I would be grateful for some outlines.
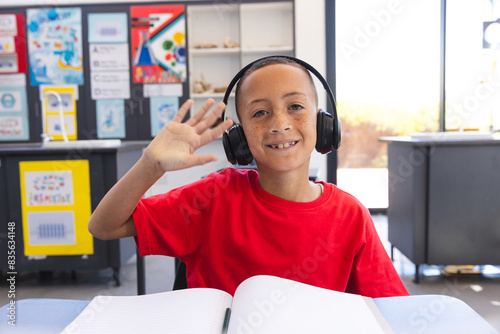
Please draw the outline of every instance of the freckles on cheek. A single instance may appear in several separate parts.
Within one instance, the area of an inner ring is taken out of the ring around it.
[[[298,124],[302,129],[308,129],[307,131],[309,132],[308,139],[315,141],[316,141],[316,137],[317,133],[316,129],[317,125],[315,119],[314,121],[309,119],[303,119],[299,121]]]
[[[307,126],[311,126],[315,127],[316,125],[316,116],[312,117],[311,115],[301,114],[303,115],[299,115],[293,119],[295,121],[297,125],[304,126],[309,127]]]
[[[254,125],[245,130],[245,133],[254,138],[262,131],[263,127],[262,125]]]
[[[258,130],[256,126],[250,128],[244,129],[244,131],[248,144],[252,147],[258,137]]]
[[[297,121],[298,125],[303,126],[312,126],[312,122],[310,120],[306,119],[300,119]]]
[[[316,122],[309,119],[300,119],[297,121],[297,125],[303,128],[308,128],[315,129],[316,127]]]

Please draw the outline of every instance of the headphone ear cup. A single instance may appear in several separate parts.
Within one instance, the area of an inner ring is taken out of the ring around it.
[[[319,153],[325,154],[331,151],[334,146],[334,139],[336,135],[334,129],[334,121],[332,115],[322,110],[320,110],[317,115],[317,140],[315,148]]]
[[[246,165],[250,164],[253,160],[253,156],[250,151],[247,140],[242,128],[238,123],[230,128],[227,132],[223,134],[223,146],[228,160],[231,164],[236,165]]]
[[[333,131],[334,129],[333,138],[333,148],[336,150],[340,147],[341,143],[341,123],[339,118],[337,116],[334,120]]]
[[[340,146],[341,140],[341,131],[340,122],[338,118],[334,118],[331,114],[324,111],[320,110],[317,115],[317,135],[316,150],[321,153],[325,154],[329,152],[333,149],[337,150]]]
[[[232,147],[230,141],[230,137],[228,132],[225,132],[222,138],[224,150],[228,161],[232,164],[234,165],[237,163],[233,148]]]

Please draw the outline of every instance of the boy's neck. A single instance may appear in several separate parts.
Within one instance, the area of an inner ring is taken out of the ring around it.
[[[263,190],[273,195],[286,200],[297,202],[311,202],[318,198],[322,194],[322,189],[320,186],[309,181],[309,168],[307,164],[306,168],[295,169],[294,171],[282,172],[272,171],[262,167],[258,168],[259,174],[259,184]]]

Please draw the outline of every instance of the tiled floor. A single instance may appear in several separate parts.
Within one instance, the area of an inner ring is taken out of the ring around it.
[[[400,274],[407,288],[411,294],[440,294],[452,296],[464,301],[481,315],[500,331],[500,267],[487,266],[483,267],[483,273],[479,275],[467,275],[443,276],[439,267],[427,267],[423,268],[424,275],[418,285],[413,282],[415,270],[413,264],[396,251],[395,256],[395,267]],[[80,272],[74,277],[68,272],[55,272],[51,280],[42,280],[37,273],[28,273],[19,275],[16,284],[16,299],[37,298],[53,298],[90,300],[98,294],[115,295],[135,295],[137,291],[135,258],[133,258],[121,269],[122,285],[117,287],[111,279],[112,275],[111,270],[105,270],[97,272]],[[146,292],[151,293],[171,290],[173,284],[174,276],[174,263],[172,258],[160,256],[148,256],[146,260]],[[374,221],[381,238],[388,250],[390,246],[387,241],[387,217],[375,214]],[[7,294],[8,289],[5,277],[1,278],[0,285],[0,305],[6,304],[9,300]]]

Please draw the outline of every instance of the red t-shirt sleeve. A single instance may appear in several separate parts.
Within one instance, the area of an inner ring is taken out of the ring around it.
[[[179,257],[193,253],[200,244],[206,225],[203,217],[209,215],[212,205],[211,191],[207,191],[214,182],[211,176],[189,185],[172,190],[170,192],[141,199],[133,214],[134,223],[137,231],[136,244],[141,255],[149,255],[153,254]]]
[[[396,271],[377,233],[373,222],[370,216],[365,216],[364,242],[359,249],[354,259],[346,291],[374,298],[382,297],[401,296],[405,296],[409,294]]]

